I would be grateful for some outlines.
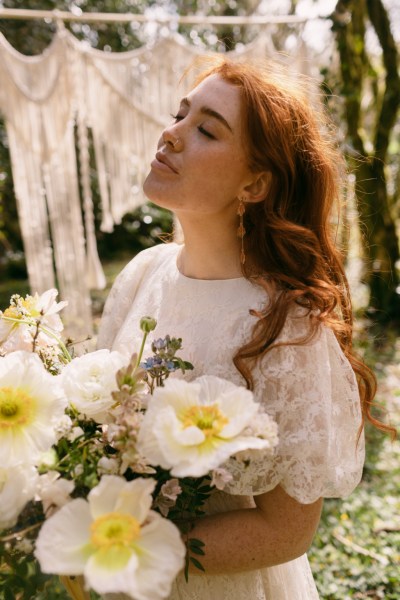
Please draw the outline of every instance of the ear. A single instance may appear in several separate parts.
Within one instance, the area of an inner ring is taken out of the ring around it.
[[[242,196],[245,198],[245,202],[255,203],[263,201],[267,195],[270,187],[272,176],[269,171],[267,171],[256,174],[252,181],[243,188],[243,192]]]

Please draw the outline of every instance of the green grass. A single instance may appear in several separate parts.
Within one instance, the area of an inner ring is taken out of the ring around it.
[[[309,555],[311,565],[320,595],[325,600],[377,599],[394,600],[399,599],[400,570],[400,443],[392,441],[372,427],[366,427],[366,461],[362,482],[349,498],[342,500],[326,500],[320,526]],[[389,344],[376,347],[372,340],[363,341],[369,363],[373,365],[378,376],[378,400],[387,407],[392,425],[400,427],[400,339],[391,340]]]

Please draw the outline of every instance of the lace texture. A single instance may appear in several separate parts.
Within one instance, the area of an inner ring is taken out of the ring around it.
[[[361,478],[364,455],[363,437],[356,443],[361,417],[360,404],[355,376],[332,331],[321,326],[312,340],[305,345],[289,345],[272,349],[253,370],[255,397],[279,424],[279,444],[273,456],[252,461],[249,467],[232,459],[226,464],[234,478],[224,492],[217,492],[210,498],[208,513],[214,513],[252,505],[252,496],[266,492],[280,484],[290,496],[302,503],[310,503],[321,497],[344,497],[352,491]],[[130,354],[139,348],[141,337],[139,323],[141,316],[148,315],[157,319],[156,337],[163,337],[167,334],[183,339],[182,357],[194,364],[195,370],[184,375],[188,381],[206,373],[221,377],[240,385],[246,384],[232,362],[233,355],[250,337],[256,318],[249,314],[249,309],[261,309],[268,300],[264,290],[243,278],[224,280],[198,280],[185,277],[177,270],[176,261],[181,246],[176,243],[154,247],[141,253],[128,264],[116,280],[105,307],[97,345]],[[170,600],[249,600],[310,600],[318,597],[306,556],[282,565],[232,576],[192,576],[187,584],[180,576],[174,584]],[[295,310],[288,317],[278,341],[293,341],[303,339],[309,329],[309,319],[299,310]],[[151,354],[149,341],[143,357]]]

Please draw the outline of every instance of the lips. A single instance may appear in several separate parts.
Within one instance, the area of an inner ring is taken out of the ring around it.
[[[178,171],[173,165],[167,157],[166,155],[160,152],[157,152],[154,160],[152,161],[151,166],[157,168],[178,174]]]

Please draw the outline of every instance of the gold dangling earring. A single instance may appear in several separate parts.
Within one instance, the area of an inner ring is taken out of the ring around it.
[[[237,234],[241,241],[241,245],[240,260],[241,264],[244,265],[246,258],[244,250],[244,238],[246,231],[244,226],[243,219],[245,212],[245,206],[243,198],[239,198],[239,205],[237,211],[239,218],[239,226],[237,232]]]

